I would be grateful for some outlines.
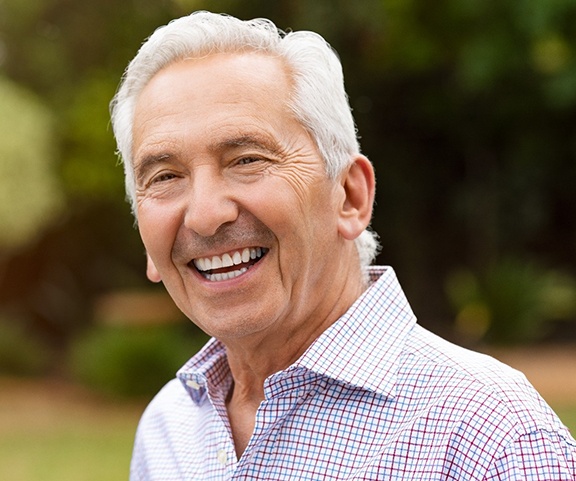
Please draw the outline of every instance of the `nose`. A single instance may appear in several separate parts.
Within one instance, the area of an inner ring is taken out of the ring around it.
[[[210,168],[198,169],[190,186],[190,190],[187,196],[187,202],[184,222],[185,226],[201,236],[206,237],[213,236],[222,225],[235,221],[238,216],[238,206],[232,197],[230,187],[224,178],[216,171]]]

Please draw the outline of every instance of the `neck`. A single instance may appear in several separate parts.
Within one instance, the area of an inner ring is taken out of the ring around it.
[[[332,290],[331,302],[323,303],[303,316],[297,315],[303,313],[291,313],[291,317],[282,320],[276,324],[281,329],[274,329],[272,333],[264,332],[248,338],[222,340],[226,347],[228,360],[235,386],[233,396],[241,395],[245,399],[251,399],[258,403],[264,399],[264,381],[271,375],[285,369],[299,359],[312,343],[329,327],[341,317],[358,298],[366,288],[361,273],[356,276],[344,273],[341,278],[347,280],[340,288]]]
[[[366,287],[360,269],[347,269],[328,279],[321,292],[327,293],[316,306],[299,306],[288,315],[280,316],[269,330],[243,337],[230,339],[220,339],[226,347],[228,361],[233,379],[233,386],[227,400],[227,409],[233,438],[238,456],[242,454],[248,444],[254,428],[257,410],[264,398],[264,384],[267,378],[273,374],[285,369],[299,359],[312,343],[329,327],[341,317],[363,292]]]
[[[238,459],[247,447],[254,430],[257,410],[265,397],[264,390],[264,383],[269,376],[286,368],[295,362],[324,330],[336,321],[346,311],[342,306],[342,310],[335,309],[332,315],[325,318],[323,322],[316,323],[315,329],[296,330],[289,335],[277,336],[271,339],[266,338],[254,343],[247,343],[245,339],[238,343],[226,343],[228,361],[234,382],[227,400],[227,412]]]

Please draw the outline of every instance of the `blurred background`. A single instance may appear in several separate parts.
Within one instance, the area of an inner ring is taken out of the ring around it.
[[[576,341],[576,4],[575,0],[319,0],[124,0],[0,0],[0,376],[78,383],[109,395],[136,398],[149,397],[206,338],[177,312],[162,290],[146,282],[143,248],[124,197],[123,180],[110,127],[108,105],[126,65],[151,31],[173,18],[201,9],[230,13],[241,18],[269,17],[282,29],[309,29],[321,33],[339,53],[364,152],[377,167],[378,189],[373,227],[380,235],[382,250],[377,263],[393,265],[422,325],[461,344],[485,350],[553,345],[570,352]]]

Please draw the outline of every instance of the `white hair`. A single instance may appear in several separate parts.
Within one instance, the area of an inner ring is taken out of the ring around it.
[[[258,19],[243,21],[231,16],[201,11],[172,21],[154,32],[142,46],[126,70],[117,93],[111,103],[112,126],[124,167],[127,196],[136,215],[135,184],[132,156],[132,129],[135,106],[138,96],[155,74],[170,64],[188,58],[200,58],[215,53],[227,53],[256,51],[281,58],[291,73],[294,87],[288,104],[295,116],[313,138],[325,163],[327,175],[334,180],[348,166],[353,158],[360,150],[355,126],[344,85],[342,67],[336,53],[320,35],[310,31],[282,32],[268,19]],[[361,265],[366,267],[374,260],[378,247],[375,233],[367,229],[356,240]]]

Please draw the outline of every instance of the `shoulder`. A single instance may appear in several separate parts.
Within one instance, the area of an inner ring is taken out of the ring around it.
[[[395,409],[405,426],[409,426],[408,435],[411,443],[426,445],[433,452],[444,452],[444,458],[455,466],[469,464],[486,473],[491,470],[498,473],[494,479],[509,479],[501,473],[527,469],[539,458],[538,465],[532,467],[535,473],[541,473],[541,465],[562,466],[562,470],[549,472],[573,472],[576,455],[576,443],[561,421],[527,380],[523,374],[489,356],[464,349],[438,337],[417,325],[406,343],[398,364],[396,394],[393,402]],[[565,479],[554,477],[538,479]]]
[[[420,397],[430,400],[429,408],[442,416],[452,416],[460,422],[468,423],[479,431],[498,433],[503,436],[521,436],[540,430],[565,433],[565,428],[554,413],[522,373],[487,355],[471,351],[451,343],[431,333],[417,325],[405,346],[399,366],[398,383],[399,392],[416,399]]]

